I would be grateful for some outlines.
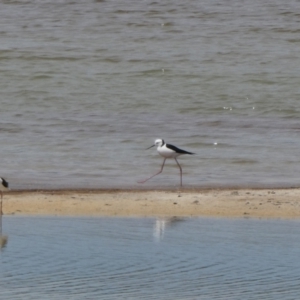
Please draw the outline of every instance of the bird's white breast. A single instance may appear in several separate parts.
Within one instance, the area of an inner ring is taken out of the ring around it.
[[[181,154],[177,153],[173,150],[166,147],[166,145],[161,146],[163,147],[158,147],[157,150],[159,154],[165,158],[174,158],[180,155]]]

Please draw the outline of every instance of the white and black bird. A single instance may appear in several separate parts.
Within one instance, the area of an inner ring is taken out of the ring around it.
[[[157,146],[157,150],[160,155],[164,158],[160,171],[148,178],[144,180],[137,182],[139,183],[143,183],[147,181],[155,176],[159,174],[163,171],[163,169],[166,159],[170,158],[174,158],[180,170],[180,184],[182,187],[182,169],[180,165],[177,160],[177,157],[181,155],[186,154],[193,155],[194,153],[186,151],[169,144],[166,144],[164,140],[162,139],[156,139],[154,145],[153,145],[146,149],[148,149],[153,148],[151,147]]]
[[[0,186],[1,200],[3,197],[3,192],[9,190],[9,183],[2,177],[0,177]]]

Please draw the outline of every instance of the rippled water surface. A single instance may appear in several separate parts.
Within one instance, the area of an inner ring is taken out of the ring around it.
[[[299,185],[299,137],[300,131],[299,86],[300,2],[296,0],[286,1],[206,1],[104,1],[87,0],[57,1],[0,1],[0,103],[0,135],[1,175],[10,181],[12,188],[95,187],[138,187],[137,181],[158,171],[162,160],[154,150],[144,151],[158,137],[197,154],[192,157],[181,157],[184,173],[184,184],[192,186],[240,185],[285,186]],[[175,186],[180,182],[176,163],[169,161],[162,175],[146,183],[146,187]]]
[[[7,216],[3,218],[3,231],[8,237],[8,243],[0,254],[0,299],[158,299],[298,299],[300,295],[300,269],[299,256],[300,242],[298,221],[208,219],[204,218],[186,219],[89,218],[20,217]]]

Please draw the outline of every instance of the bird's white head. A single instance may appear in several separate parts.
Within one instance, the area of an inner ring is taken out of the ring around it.
[[[163,139],[157,139],[156,138],[155,143],[154,145],[158,147],[160,147],[164,145],[165,143]]]
[[[156,139],[154,143],[155,144],[146,149],[149,149],[156,146],[156,147],[160,147],[164,145],[165,143],[163,139]]]

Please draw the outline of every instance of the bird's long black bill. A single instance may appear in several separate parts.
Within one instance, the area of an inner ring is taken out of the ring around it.
[[[155,146],[156,145],[153,145],[147,148],[145,149],[147,150]]]

